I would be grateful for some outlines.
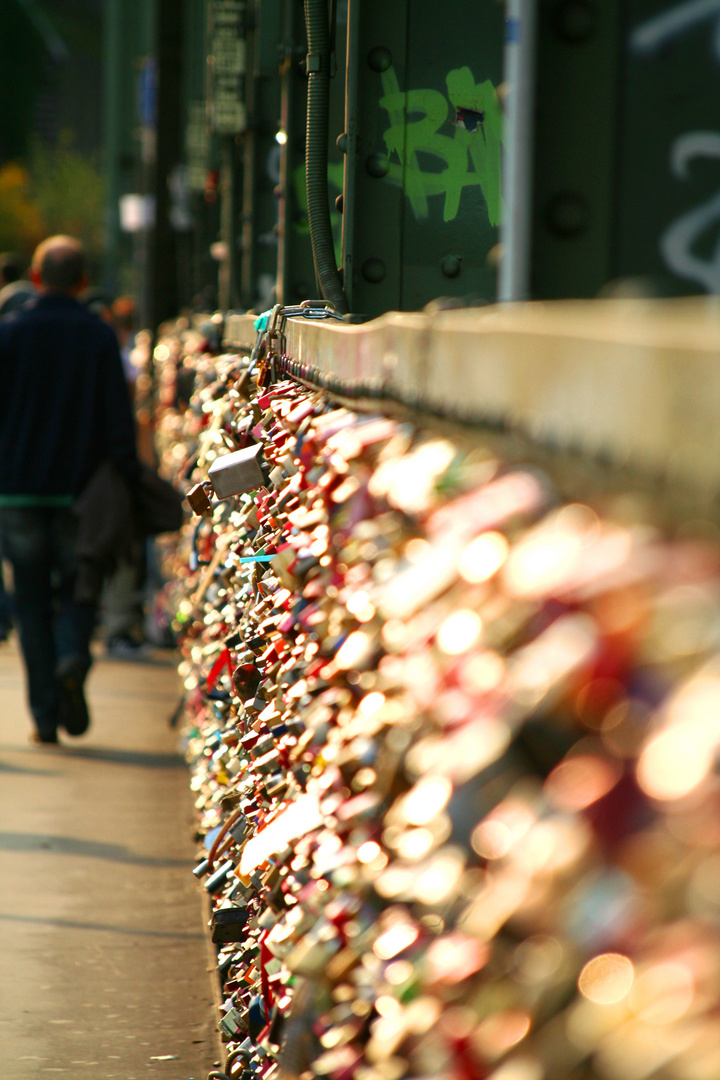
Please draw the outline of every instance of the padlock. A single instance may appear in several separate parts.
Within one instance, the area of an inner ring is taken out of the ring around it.
[[[217,457],[208,470],[208,477],[218,498],[225,499],[263,486],[266,481],[260,466],[261,444],[254,444],[229,454]]]
[[[211,517],[213,512],[212,505],[210,501],[205,483],[198,483],[191,488],[187,493],[186,498],[193,512],[198,516]]]
[[[226,1002],[235,1012],[230,1056],[241,1046],[247,1070],[269,1075],[297,1049],[296,1073],[331,1077],[480,1076],[507,1069],[566,1080],[588,1061],[611,1070],[627,1059],[637,1076],[647,1067],[647,1025],[683,1025],[675,1070],[691,1073],[712,1041],[714,1019],[693,987],[694,963],[711,980],[720,977],[716,934],[715,864],[720,855],[711,753],[673,754],[673,722],[715,703],[718,568],[702,573],[686,549],[602,520],[585,506],[569,505],[547,480],[476,449],[466,458],[455,442],[377,417],[361,417],[307,392],[276,384],[253,400],[244,417],[265,441],[278,486],[244,502],[242,511],[218,510],[215,529],[234,553],[273,549],[285,553],[275,564],[217,566],[183,655],[193,698],[192,756],[202,833],[243,811],[229,832],[215,905],[248,904],[243,940],[228,942]],[[224,678],[224,703],[205,693],[207,669],[220,640],[233,650],[248,644],[256,677]],[[287,832],[285,811],[305,796],[318,800],[319,817],[299,835]],[[261,840],[268,857],[244,874],[243,854]],[[279,1052],[265,1021],[285,1015]],[[674,882],[670,909],[660,902],[665,879]],[[686,1033],[688,1014],[706,1042]]]
[[[236,1009],[231,1007],[220,1021],[219,1026],[222,1033],[227,1039],[234,1039],[243,1034],[247,1029],[246,1025],[243,1025],[242,1014]]]
[[[212,942],[217,943],[223,943],[244,941],[245,935],[245,928],[249,918],[247,906],[235,906],[227,908],[222,908],[215,911],[212,918]]]
[[[220,892],[224,886],[228,878],[235,865],[232,860],[227,860],[205,881],[204,886],[208,893],[213,894]]]

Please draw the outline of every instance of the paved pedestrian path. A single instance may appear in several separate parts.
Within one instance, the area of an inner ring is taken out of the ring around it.
[[[213,1002],[212,958],[203,927],[204,907],[190,870],[195,849],[192,837],[192,811],[187,771],[177,752],[178,735],[166,723],[177,699],[177,680],[170,661],[156,665],[99,661],[91,672],[87,691],[94,722],[89,734],[59,749],[30,747],[21,665],[12,643],[0,646],[0,1076],[5,1080],[39,1080],[56,1075],[73,1080],[190,1080],[203,1080],[219,1056]]]

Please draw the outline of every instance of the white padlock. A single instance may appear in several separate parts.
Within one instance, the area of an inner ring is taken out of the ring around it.
[[[266,483],[258,459],[262,452],[262,444],[255,444],[216,459],[208,470],[208,475],[216,495],[220,500],[255,489]]]

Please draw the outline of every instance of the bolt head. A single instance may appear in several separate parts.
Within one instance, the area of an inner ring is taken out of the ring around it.
[[[392,64],[392,55],[389,49],[379,46],[372,49],[369,53],[367,59],[368,66],[374,71],[380,73],[386,71]]]
[[[377,257],[371,257],[364,261],[361,268],[363,276],[368,283],[378,284],[383,281],[386,275],[386,265],[383,260]]]
[[[455,255],[447,255],[441,260],[440,267],[444,276],[448,278],[455,278],[460,274],[462,267],[462,257]]]

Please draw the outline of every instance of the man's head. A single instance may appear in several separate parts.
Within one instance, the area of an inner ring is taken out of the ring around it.
[[[86,285],[85,259],[83,246],[80,242],[69,236],[57,235],[47,239],[40,244],[33,255],[31,270],[31,279],[40,290],[77,295]]]

